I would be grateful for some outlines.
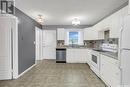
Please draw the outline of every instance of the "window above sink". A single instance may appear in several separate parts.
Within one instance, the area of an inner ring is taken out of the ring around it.
[[[83,42],[83,29],[67,29],[65,35],[65,45],[84,45]]]
[[[79,36],[79,32],[74,31],[70,31],[69,34],[69,44],[78,44],[78,39],[80,38],[78,38]]]

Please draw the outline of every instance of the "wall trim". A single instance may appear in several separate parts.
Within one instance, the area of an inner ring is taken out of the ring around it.
[[[57,30],[57,28],[72,29],[82,29],[90,27],[92,27],[92,25],[81,25],[77,26],[69,25],[43,25],[42,28],[44,30]]]

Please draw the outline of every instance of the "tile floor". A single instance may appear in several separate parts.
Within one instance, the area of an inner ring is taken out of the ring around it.
[[[19,78],[20,79],[14,80],[4,81],[0,81],[0,87],[107,87],[94,73],[90,70],[87,64],[58,64],[53,60],[44,60],[40,62],[33,68],[28,72]]]

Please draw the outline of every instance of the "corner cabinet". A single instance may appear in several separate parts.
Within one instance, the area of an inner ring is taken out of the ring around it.
[[[65,40],[65,29],[63,28],[58,28],[57,31],[57,40]]]
[[[98,34],[97,30],[93,27],[89,27],[91,28],[85,28],[84,31],[84,40],[94,40],[98,39]]]
[[[101,62],[100,66],[101,64],[100,71],[101,78],[108,86],[112,87],[116,87],[120,86],[120,76],[121,78],[120,74],[120,70],[118,66],[118,60],[116,60],[112,58],[101,54],[100,57],[101,55]]]

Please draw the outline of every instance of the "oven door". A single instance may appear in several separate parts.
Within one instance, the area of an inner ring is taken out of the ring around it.
[[[96,68],[100,68],[98,67],[99,63],[99,56],[97,55],[92,54],[92,59],[91,57],[92,65]]]

